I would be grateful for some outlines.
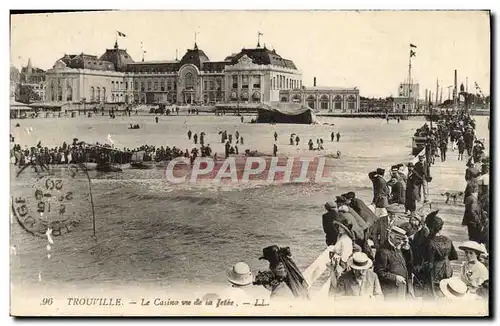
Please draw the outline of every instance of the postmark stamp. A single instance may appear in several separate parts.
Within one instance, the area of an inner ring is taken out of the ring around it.
[[[22,178],[24,182],[20,182],[18,186],[13,189],[11,208],[17,222],[22,229],[33,236],[46,237],[48,229],[53,237],[68,235],[79,228],[83,220],[88,219],[93,220],[93,204],[90,200],[90,179],[84,166],[73,164],[62,167],[54,166],[35,166],[31,169],[20,170],[16,175],[16,179]],[[35,174],[29,173],[35,170]]]

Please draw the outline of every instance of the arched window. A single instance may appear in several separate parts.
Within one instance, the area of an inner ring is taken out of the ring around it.
[[[249,99],[249,97],[248,92],[245,91],[241,93],[240,99],[243,101],[248,101]]]
[[[103,95],[102,98],[103,102],[106,102],[107,101],[106,94],[106,89],[104,86],[102,90]]]
[[[72,99],[72,87],[69,85],[67,85],[66,93],[67,97],[66,95],[66,101],[72,101],[73,97]]]
[[[347,99],[347,109],[353,111],[351,110],[355,110],[356,98],[354,96],[350,95]]]
[[[307,106],[311,108],[311,109],[315,109],[315,100],[314,96],[310,95],[307,98],[306,103],[307,101]]]
[[[195,82],[193,74],[190,72],[189,72],[184,75],[185,80],[185,89],[194,89],[195,87]]]
[[[259,92],[254,92],[252,95],[252,102],[260,102],[260,98],[261,96]]]
[[[338,95],[337,94],[334,98],[333,103],[334,101],[334,109],[339,110],[343,109],[342,108],[342,96]]]
[[[58,100],[60,103],[63,99],[62,88],[61,84],[61,80],[58,80],[57,95]]]
[[[91,87],[90,90],[90,100],[91,102],[95,101],[95,92],[94,87]]]
[[[112,102],[115,102],[115,94],[112,94],[112,98],[111,96]]]
[[[298,103],[302,102],[301,101],[301,98],[299,94],[297,94],[293,96],[293,102]]]
[[[329,108],[329,100],[327,95],[322,95],[320,99],[320,108],[323,110],[328,110]]]
[[[97,87],[96,90],[96,101],[99,102],[101,100],[100,87]]]
[[[284,97],[281,97],[281,102],[288,102],[288,98],[286,96],[282,96]]]

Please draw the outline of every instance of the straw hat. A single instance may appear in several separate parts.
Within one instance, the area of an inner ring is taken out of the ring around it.
[[[474,241],[466,241],[461,245],[460,244],[459,249],[464,250],[470,250],[475,251],[478,255],[487,253],[485,247],[478,243]]]
[[[406,237],[406,231],[400,227],[394,225],[390,228],[387,230],[391,233],[396,235],[397,237],[404,238]]]
[[[450,278],[448,279],[444,279],[440,281],[439,286],[444,296],[450,299],[463,299],[467,297],[467,291],[468,289],[466,284],[462,280],[455,278]]]
[[[351,269],[360,270],[365,270],[369,269],[373,266],[373,262],[365,253],[361,252],[355,252],[350,259],[349,258],[348,264]]]
[[[253,276],[250,269],[249,265],[244,262],[238,262],[228,271],[227,276],[228,281],[232,283],[232,284],[239,285],[243,286],[251,284],[253,281]]]

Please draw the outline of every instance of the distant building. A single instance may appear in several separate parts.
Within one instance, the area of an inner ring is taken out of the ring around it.
[[[19,87],[30,87],[39,97],[41,102],[45,102],[45,88],[46,72],[40,68],[32,67],[31,59],[28,59],[27,66],[21,68],[20,77],[20,82]]]
[[[416,112],[419,107],[419,83],[413,83],[406,81],[404,83],[400,83],[398,90],[398,96],[393,98],[394,99],[393,104],[393,112]]]
[[[358,112],[360,107],[360,102],[359,89],[355,88],[327,87],[320,87],[316,86],[316,78],[314,78],[313,87],[298,87],[288,90],[284,90],[280,91],[280,102],[291,102],[300,103],[311,108],[311,109],[332,112]]]
[[[120,49],[116,41],[114,48],[108,49],[101,57],[85,54],[66,55],[56,61],[53,67],[46,72],[46,101],[55,102],[87,103],[102,104],[106,103],[141,104],[210,105],[220,103],[238,104],[249,103],[265,103],[282,101],[285,97],[287,101],[299,101],[312,107],[327,110],[357,110],[359,106],[359,90],[339,88],[304,88],[302,84],[302,75],[292,60],[284,58],[275,51],[259,45],[252,49],[244,49],[228,56],[223,61],[211,61],[204,51],[195,43],[193,49],[189,49],[180,60],[162,61],[147,61],[135,62],[125,49]]]

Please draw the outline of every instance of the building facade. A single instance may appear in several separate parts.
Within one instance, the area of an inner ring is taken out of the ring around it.
[[[303,105],[312,108],[310,109],[331,112],[358,112],[360,107],[360,102],[359,89],[355,88],[318,87],[314,86],[312,87],[303,87],[290,90],[286,90],[280,91],[280,102],[291,102],[300,103]]]
[[[359,91],[355,89],[311,88],[306,90],[302,84],[302,75],[292,60],[283,58],[274,50],[258,46],[252,49],[243,49],[239,52],[228,56],[223,61],[211,61],[203,50],[199,49],[195,42],[193,49],[189,49],[180,60],[164,61],[147,61],[135,62],[126,51],[116,44],[99,57],[82,53],[77,55],[66,55],[56,61],[52,69],[46,71],[46,100],[50,102],[147,104],[204,105],[213,105],[219,103],[266,103],[282,101],[285,97],[291,101],[299,97],[300,101],[315,108],[346,110],[356,110],[359,106]]]
[[[419,107],[418,103],[419,103],[419,83],[410,83],[409,84],[407,80],[405,83],[400,83],[398,90],[398,96],[394,97],[393,106],[393,112],[400,112],[407,113],[416,112]]]

